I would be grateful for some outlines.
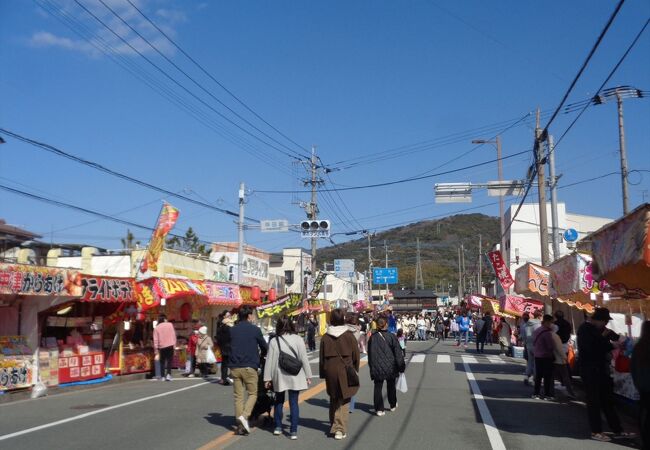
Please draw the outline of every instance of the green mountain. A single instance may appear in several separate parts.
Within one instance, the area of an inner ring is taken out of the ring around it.
[[[453,215],[437,220],[422,221],[380,232],[371,237],[373,267],[385,267],[385,257],[384,240],[388,247],[388,267],[398,267],[400,284],[392,288],[413,288],[415,284],[416,260],[416,238],[420,239],[420,254],[424,285],[427,290],[452,283],[452,296],[457,294],[459,249],[463,244],[465,260],[465,284],[469,290],[470,282],[476,287],[478,268],[479,248],[479,235],[481,235],[483,255],[499,241],[499,218],[479,214]],[[318,266],[323,268],[323,263],[333,263],[333,259],[354,259],[357,271],[364,271],[368,269],[368,238],[364,238],[319,249],[317,255]],[[487,259],[483,257],[482,283],[490,282],[495,277]]]

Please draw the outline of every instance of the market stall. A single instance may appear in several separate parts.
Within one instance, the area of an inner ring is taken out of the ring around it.
[[[36,381],[36,372],[37,366],[33,356],[34,352],[28,345],[25,336],[2,336],[0,339],[0,393],[11,390],[31,387]]]

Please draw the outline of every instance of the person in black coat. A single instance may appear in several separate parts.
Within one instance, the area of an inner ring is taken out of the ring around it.
[[[225,314],[218,326],[216,336],[217,344],[221,351],[222,356],[221,369],[221,378],[220,383],[226,386],[232,382],[228,375],[229,363],[229,356],[231,352],[231,342],[230,329],[232,325],[232,319]]]
[[[310,315],[307,322],[307,335],[308,351],[316,351],[316,341],[315,339],[317,324],[313,315]]]
[[[374,382],[374,407],[377,415],[381,416],[385,415],[384,405],[382,391],[384,381],[386,381],[387,387],[387,395],[391,412],[397,408],[397,402],[395,381],[399,374],[404,372],[405,368],[405,363],[403,353],[394,334],[387,332],[387,322],[384,317],[380,317],[377,321],[377,331],[372,334],[368,344],[368,360],[371,378]]]

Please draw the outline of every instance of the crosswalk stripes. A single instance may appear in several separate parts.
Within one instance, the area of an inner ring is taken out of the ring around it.
[[[464,364],[465,363],[470,364],[475,364],[479,362],[472,356],[468,355],[462,355],[461,358]]]
[[[423,363],[425,359],[426,355],[424,354],[415,354],[411,357],[410,362],[413,363]]]
[[[437,355],[437,363],[449,363],[451,362],[451,358],[450,355]]]
[[[495,355],[488,355],[487,358],[490,362],[490,363],[499,364],[505,364],[505,361],[504,361],[499,357]]]

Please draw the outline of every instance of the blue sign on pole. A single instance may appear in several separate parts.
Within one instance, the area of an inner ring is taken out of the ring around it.
[[[398,268],[373,268],[373,284],[398,284]]]
[[[575,229],[571,228],[570,228],[566,230],[565,231],[563,235],[565,241],[570,242],[575,242],[578,238],[578,233]]]

